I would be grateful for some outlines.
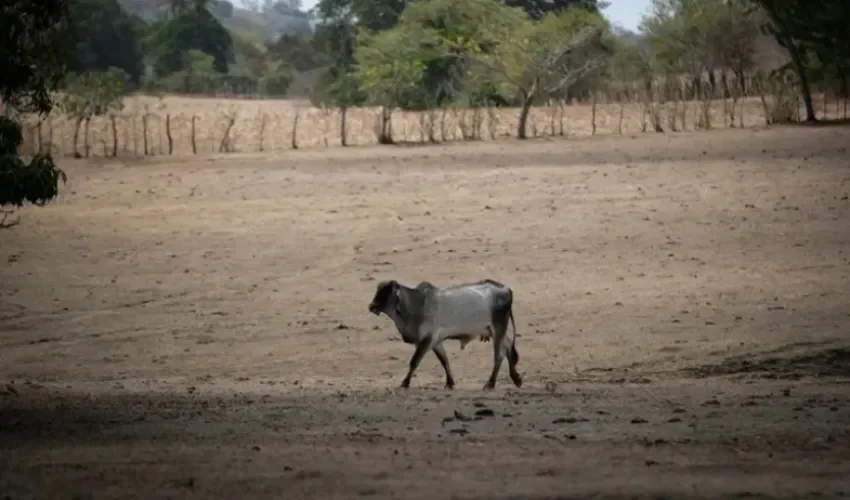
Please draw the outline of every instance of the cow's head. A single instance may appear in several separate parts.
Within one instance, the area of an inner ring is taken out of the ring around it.
[[[369,306],[369,311],[376,315],[383,313],[387,314],[395,308],[398,301],[399,285],[395,280],[381,281],[377,286],[376,292]]]

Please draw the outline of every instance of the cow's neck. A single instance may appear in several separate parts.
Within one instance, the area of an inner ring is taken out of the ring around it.
[[[419,310],[421,307],[419,297],[415,296],[415,290],[404,288],[403,287],[398,299],[400,305],[388,313],[400,332],[405,343],[416,343],[418,339],[418,324],[423,312]]]

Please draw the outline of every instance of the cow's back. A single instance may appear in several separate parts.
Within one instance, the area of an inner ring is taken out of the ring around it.
[[[490,325],[492,321],[492,308],[497,299],[498,289],[485,283],[445,288],[435,288],[429,302],[431,302],[428,312],[437,328],[448,328],[453,331],[463,331],[478,332]]]

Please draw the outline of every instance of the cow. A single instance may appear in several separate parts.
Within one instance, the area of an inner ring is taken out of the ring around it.
[[[416,346],[415,352],[410,360],[408,373],[401,383],[402,388],[409,388],[412,376],[426,353],[432,349],[445,371],[446,378],[445,389],[453,389],[455,384],[447,354],[442,344],[447,339],[459,340],[462,349],[475,338],[492,341],[494,355],[492,372],[483,390],[493,390],[503,359],[507,356],[511,381],[519,388],[522,384],[522,378],[517,371],[519,357],[516,347],[516,328],[512,311],[513,292],[507,285],[488,279],[476,282],[445,287],[438,287],[426,281],[421,282],[414,288],[407,287],[394,280],[383,281],[378,284],[376,292],[368,307],[369,311],[377,316],[383,313],[393,321],[404,342]],[[514,335],[508,335],[508,323],[510,319]]]

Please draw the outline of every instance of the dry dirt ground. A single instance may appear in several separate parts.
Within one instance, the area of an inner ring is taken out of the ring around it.
[[[56,205],[23,210],[20,226],[0,232],[0,498],[225,498],[634,498],[840,497],[850,492],[850,129],[801,127],[619,138],[296,151],[275,157],[252,155],[126,163],[66,164],[71,181]],[[491,344],[447,345],[459,388],[446,392],[436,356],[426,356],[409,391],[397,390],[412,352],[385,317],[376,318],[366,310],[378,280],[395,278],[411,286],[424,279],[441,285],[487,277],[513,286],[523,388],[511,386],[505,365],[495,392],[482,392],[492,358]]]

